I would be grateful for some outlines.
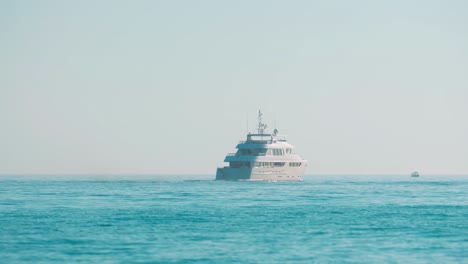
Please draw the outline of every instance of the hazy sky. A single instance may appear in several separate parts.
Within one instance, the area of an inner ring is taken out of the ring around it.
[[[238,141],[244,139],[248,115],[252,131],[258,109],[262,109],[271,129],[275,119],[279,130],[309,163],[306,174],[408,174],[415,169],[424,174],[468,174],[468,1],[393,0],[389,1],[183,1],[34,1],[0,0],[0,173],[59,173],[214,174],[227,152],[233,152]]]

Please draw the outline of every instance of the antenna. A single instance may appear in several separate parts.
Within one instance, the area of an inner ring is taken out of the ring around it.
[[[276,113],[274,115],[274,124],[275,130],[277,128],[277,124]]]
[[[249,131],[249,122],[248,113],[246,113],[246,128],[247,130],[246,132],[248,135]]]
[[[261,133],[262,121],[262,114],[260,110],[259,109],[258,116],[258,127],[257,131],[258,129],[258,134],[263,134]]]

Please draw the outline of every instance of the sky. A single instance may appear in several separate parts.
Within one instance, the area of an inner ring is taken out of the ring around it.
[[[254,131],[257,113],[260,108],[271,130],[276,126],[281,134],[285,134],[297,153],[309,161],[306,175],[346,174],[408,174],[417,169],[422,174],[468,174],[468,2],[460,0],[328,1],[124,1],[0,0],[0,174],[214,174],[228,152],[234,152],[236,143],[245,138],[246,130]]]

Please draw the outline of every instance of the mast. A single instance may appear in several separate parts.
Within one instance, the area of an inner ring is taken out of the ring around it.
[[[264,134],[265,130],[266,130],[267,126],[266,124],[262,123],[262,115],[263,115],[259,109],[258,118],[258,134]]]

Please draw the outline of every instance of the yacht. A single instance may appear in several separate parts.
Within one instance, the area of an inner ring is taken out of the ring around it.
[[[278,135],[278,131],[275,127],[273,133],[266,133],[267,125],[262,122],[262,114],[259,110],[258,117],[258,126],[256,134],[248,133],[245,141],[240,141],[236,147],[237,152],[227,154],[224,160],[229,166],[217,168],[216,176],[216,180],[236,180],[259,181],[301,181],[308,162],[293,152],[294,146],[288,143],[285,136]]]
[[[419,173],[417,171],[413,171],[415,172],[411,173],[411,177],[419,177]]]

